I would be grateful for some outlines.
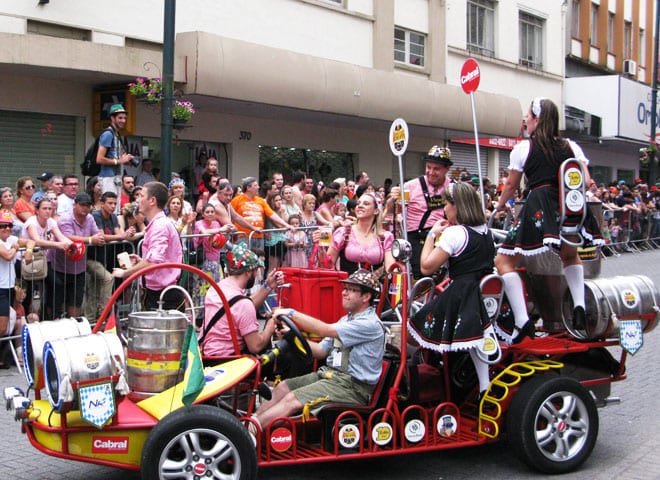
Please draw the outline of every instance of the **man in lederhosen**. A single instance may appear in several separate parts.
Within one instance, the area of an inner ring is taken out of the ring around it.
[[[412,254],[410,260],[414,278],[418,279],[423,276],[420,270],[420,255],[426,236],[435,222],[444,218],[444,201],[441,197],[445,187],[451,182],[447,174],[453,162],[450,160],[451,154],[449,147],[440,147],[434,145],[425,157],[425,174],[404,184],[404,191],[409,192],[409,200],[406,205],[406,223],[408,240],[412,247]],[[400,188],[393,187],[387,200],[388,212],[392,211],[396,200],[400,198]]]

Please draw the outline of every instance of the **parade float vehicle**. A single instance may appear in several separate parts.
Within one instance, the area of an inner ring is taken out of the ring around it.
[[[248,355],[206,360],[203,388],[189,407],[182,403],[186,382],[180,354],[189,316],[177,311],[131,312],[123,332],[100,331],[122,289],[118,289],[93,330],[83,319],[66,319],[27,327],[24,332],[25,371],[30,390],[14,387],[5,390],[5,399],[31,444],[47,455],[139,471],[143,478],[256,478],[258,468],[326,461],[338,461],[460,448],[507,440],[515,454],[532,467],[548,474],[575,470],[589,457],[598,436],[598,407],[611,403],[610,383],[625,379],[625,360],[641,346],[642,335],[657,325],[658,292],[646,277],[635,276],[587,281],[588,319],[587,329],[557,328],[547,321],[536,339],[509,346],[486,339],[482,351],[491,362],[492,381],[488,393],[479,400],[471,359],[465,354],[433,355],[405,344],[407,316],[425,302],[436,287],[431,278],[418,281],[407,296],[407,276],[403,263],[396,263],[387,277],[380,304],[399,303],[380,314],[390,331],[381,378],[368,405],[329,405],[311,418],[279,418],[260,429],[250,418],[260,400],[270,392],[262,380],[263,366],[284,354],[293,362],[314,369],[307,339],[287,317],[279,318],[290,328],[273,350],[260,358]],[[482,281],[484,300],[493,319],[504,314],[500,278],[493,274]],[[193,274],[202,275],[228,304],[214,280],[193,267],[176,265]],[[338,272],[315,270],[316,279],[334,278],[340,293]],[[532,303],[531,273],[523,271]],[[397,244],[398,255],[405,254],[405,245]]]
[[[199,275],[218,293],[227,312],[231,313],[227,299],[214,280],[193,266],[174,264],[152,265],[128,278],[114,293],[93,329],[84,319],[67,319],[28,325],[23,331],[23,353],[28,388],[11,387],[4,390],[5,401],[32,445],[40,451],[56,457],[139,471],[144,479],[255,479],[259,468],[319,462],[342,461],[469,447],[505,440],[520,459],[543,474],[575,471],[590,455],[598,437],[598,408],[618,400],[610,396],[611,383],[625,379],[625,361],[643,345],[643,336],[657,325],[659,297],[653,282],[641,275],[599,278],[599,252],[586,251],[586,325],[578,328],[571,322],[572,303],[561,274],[561,263],[554,253],[528,258],[520,270],[527,291],[529,312],[537,321],[537,337],[513,345],[485,336],[478,350],[490,365],[491,383],[484,396],[479,395],[473,364],[468,353],[433,354],[407,345],[407,321],[444,283],[429,277],[410,284],[406,265],[411,246],[404,240],[396,240],[392,249],[396,262],[386,274],[376,310],[389,332],[381,376],[368,405],[327,404],[316,416],[280,417],[261,427],[250,416],[271,391],[264,380],[266,370],[285,357],[292,372],[314,369],[308,338],[284,315],[279,320],[287,326],[285,335],[265,356],[242,355],[207,359],[197,388],[190,392],[196,361],[190,335],[197,305],[183,312],[135,310],[116,322],[111,312],[125,289],[140,284],[140,276],[161,268],[181,268],[188,276]],[[346,274],[332,270],[284,269],[286,289],[281,289],[276,302],[333,323],[341,316],[341,280]],[[481,289],[487,312],[504,336],[511,313],[503,295],[501,278],[493,273],[481,279]],[[571,198],[583,172],[569,163],[562,197]],[[239,352],[234,322],[229,322],[235,348]]]

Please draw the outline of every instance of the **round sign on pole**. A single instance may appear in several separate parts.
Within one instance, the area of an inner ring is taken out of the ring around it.
[[[461,87],[465,93],[470,94],[477,90],[480,80],[480,68],[476,60],[469,58],[464,62],[461,70],[460,81]]]
[[[399,118],[394,120],[391,126],[389,134],[389,145],[392,152],[395,156],[402,156],[405,152],[408,145],[409,135],[407,123],[403,119]]]

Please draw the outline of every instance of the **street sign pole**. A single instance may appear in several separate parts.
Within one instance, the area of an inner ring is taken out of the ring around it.
[[[481,205],[484,212],[486,211],[485,204],[485,194],[483,184],[483,179],[480,155],[478,132],[474,93],[478,88],[480,80],[480,68],[477,62],[470,58],[465,61],[461,70],[460,84],[465,93],[470,95],[473,123],[475,142],[475,146],[478,168],[478,176],[479,180]]]

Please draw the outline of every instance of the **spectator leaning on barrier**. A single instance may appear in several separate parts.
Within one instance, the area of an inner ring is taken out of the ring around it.
[[[54,312],[55,316],[62,311],[63,304],[66,314],[71,317],[81,316],[81,309],[85,288],[86,255],[82,255],[79,259],[73,259],[63,251],[59,250],[54,252],[53,267],[55,276],[54,285]],[[90,213],[92,204],[90,196],[86,193],[79,193],[75,198],[72,212],[61,216],[58,222],[59,227],[63,235],[67,236],[70,240],[82,242],[87,246],[100,246],[105,244],[105,238]]]
[[[263,248],[263,234],[260,233],[264,229],[266,217],[270,218],[275,226],[281,228],[287,228],[288,224],[277,214],[273,211],[264,198],[258,196],[259,189],[259,185],[255,177],[251,177],[244,178],[242,187],[243,193],[235,197],[231,202],[231,207],[235,213],[239,215],[250,225],[249,229],[245,228],[240,222],[234,222],[235,227],[249,236],[251,232],[257,232],[252,236],[250,248]]]
[[[168,198],[168,188],[160,182],[149,182],[143,186],[138,202],[138,208],[145,216],[148,222],[145,232],[142,248],[142,258],[135,254],[131,255],[132,267],[125,270],[118,268],[113,269],[113,276],[120,278],[125,278],[153,264],[168,263],[181,263],[183,259],[183,252],[179,233],[171,220],[166,217],[163,210]],[[162,290],[171,285],[177,284],[181,272],[180,268],[168,268],[155,270],[144,275],[144,283],[146,290],[144,304],[147,309],[157,309]],[[170,290],[164,297],[163,309],[173,309],[180,308],[183,304],[183,295],[177,290]]]
[[[130,228],[126,231],[121,227],[114,212],[117,204],[117,195],[113,192],[104,192],[101,197],[101,208],[92,212],[92,216],[98,228],[103,234],[106,244],[101,246],[88,249],[87,258],[87,270],[89,283],[87,287],[86,316],[90,319],[97,318],[112,295],[114,280],[109,269],[113,268],[116,263],[116,254],[124,250],[121,244],[109,244],[109,242],[119,242],[132,239],[135,233],[135,228]]]

